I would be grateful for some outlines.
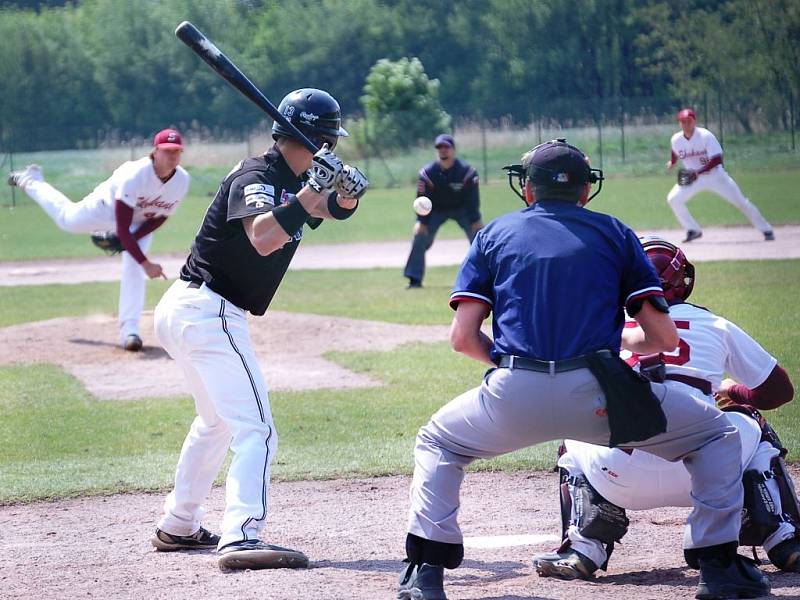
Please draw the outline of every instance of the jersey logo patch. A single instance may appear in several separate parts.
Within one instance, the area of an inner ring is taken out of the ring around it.
[[[266,203],[273,206],[275,205],[274,192],[274,186],[267,184],[251,184],[244,187],[243,191],[246,206],[254,205],[257,208],[262,208]]]

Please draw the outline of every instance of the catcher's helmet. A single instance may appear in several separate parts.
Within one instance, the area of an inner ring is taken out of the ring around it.
[[[665,297],[669,305],[679,304],[686,301],[693,289],[695,273],[695,269],[693,265],[686,257],[682,250],[673,244],[657,236],[641,238],[643,248],[660,278]]]
[[[331,150],[335,147],[339,137],[349,136],[348,132],[341,126],[341,113],[339,104],[332,96],[325,91],[313,88],[303,88],[291,92],[283,98],[278,107],[279,112],[312,142],[319,147],[327,142]],[[275,120],[272,129],[274,139],[280,136],[295,138],[294,134]]]

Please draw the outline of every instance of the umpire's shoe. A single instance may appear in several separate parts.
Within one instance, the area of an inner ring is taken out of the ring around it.
[[[598,567],[592,560],[574,549],[570,548],[562,552],[551,552],[534,556],[533,564],[539,576],[544,577],[554,577],[566,580],[582,579],[586,580],[591,579]]]
[[[767,552],[769,558],[773,565],[781,570],[789,572],[800,572],[800,539],[793,537],[780,543]]]
[[[736,554],[732,557],[728,556],[708,558],[699,557],[700,579],[695,598],[699,600],[710,600],[736,598],[756,598],[769,595],[771,587],[767,576],[759,570],[751,559]]]
[[[425,563],[420,564],[410,563],[401,574],[397,599],[402,600],[447,600],[443,586],[443,575],[444,567],[432,565]]]
[[[295,550],[265,543],[257,539],[251,539],[228,544],[219,549],[220,556],[218,563],[221,570],[229,570],[291,568],[308,568],[310,559],[303,553]]]
[[[219,544],[220,537],[210,532],[201,526],[196,533],[186,536],[173,535],[156,528],[155,536],[151,540],[152,545],[159,551],[168,551],[187,550],[215,548]]]

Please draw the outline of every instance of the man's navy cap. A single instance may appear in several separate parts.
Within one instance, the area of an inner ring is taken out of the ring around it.
[[[447,134],[439,134],[435,139],[434,147],[438,147],[441,145],[447,145],[455,149],[455,143],[454,139],[451,135]]]
[[[588,160],[582,152],[562,139],[558,139],[541,144],[533,149],[526,162],[526,176],[533,184],[570,187],[586,184],[590,181],[591,172]]]

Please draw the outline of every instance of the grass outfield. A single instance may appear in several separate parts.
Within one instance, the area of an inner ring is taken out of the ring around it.
[[[21,260],[66,257],[96,256],[101,252],[91,244],[87,235],[72,235],[59,230],[32,200],[19,193],[17,208],[0,208],[0,260]],[[370,190],[355,217],[343,223],[326,223],[316,231],[307,231],[304,244],[410,239],[414,219],[411,203],[415,194],[412,185],[403,188]],[[679,227],[664,198],[675,181],[672,176],[612,177],[604,185],[603,192],[588,206],[615,215],[634,228],[674,228]],[[767,220],[776,225],[800,222],[800,204],[797,193],[800,183],[800,170],[766,172],[733,173],[742,190],[755,202]],[[153,253],[188,251],[219,180],[225,173],[206,168],[193,170],[194,183],[190,195],[156,235],[153,247]],[[747,221],[741,213],[717,196],[704,193],[691,201],[692,214],[705,226],[747,225]],[[493,184],[482,188],[482,212],[486,222],[502,214],[521,208],[522,204],[505,183],[495,179]],[[52,183],[70,192],[72,198],[77,199],[88,193],[96,181],[77,180],[74,173],[54,173]],[[443,238],[461,237],[463,233],[450,221],[438,234]]]
[[[75,379],[50,364],[0,367],[0,502],[84,494],[168,488],[182,441],[194,413],[190,397],[112,402],[93,399]],[[277,480],[408,473],[412,472],[414,433],[440,405],[480,380],[484,367],[451,351],[445,343],[409,345],[388,353],[338,353],[329,357],[352,370],[364,371],[386,383],[383,387],[358,390],[271,393],[271,402],[282,445],[273,466]],[[800,295],[799,260],[787,261],[702,263],[693,300],[737,322],[777,357],[795,382],[800,380],[800,310],[795,299]],[[400,279],[395,270],[355,271],[289,272],[272,308],[404,323],[447,323],[451,314],[445,303],[456,268],[431,268],[428,288],[413,292],[398,292]],[[0,288],[0,304],[13,310],[3,312],[1,326],[24,322],[46,306],[54,317],[112,311],[116,298],[116,284],[88,285]],[[491,461],[479,461],[474,468],[487,469],[549,468],[553,459],[553,444],[543,444]],[[800,408],[796,402],[768,414],[789,449],[800,449]],[[151,307],[161,289],[151,285],[148,303]],[[347,294],[329,295],[331,288],[347,289]]]

